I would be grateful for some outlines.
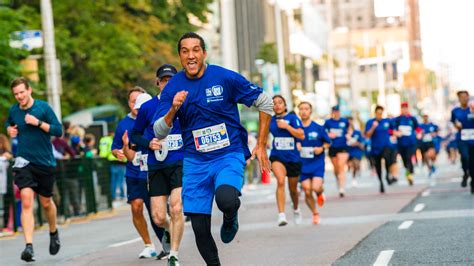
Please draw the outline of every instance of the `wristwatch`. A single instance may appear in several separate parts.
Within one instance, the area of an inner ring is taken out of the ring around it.
[[[41,127],[41,126],[43,123],[43,121],[39,120],[38,121],[38,125],[36,126],[40,127]]]

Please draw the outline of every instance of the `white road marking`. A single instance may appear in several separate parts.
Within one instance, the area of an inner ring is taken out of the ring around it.
[[[426,197],[430,195],[431,191],[428,189],[429,190],[425,190],[421,195],[422,197]]]
[[[410,228],[414,221],[410,220],[409,221],[405,221],[397,228],[400,230],[404,230]]]
[[[394,251],[395,250],[383,250],[385,251],[381,251],[374,264],[372,265],[377,266],[383,266],[388,265],[393,255]]]
[[[425,208],[425,204],[421,203],[419,204],[417,204],[414,209],[413,211],[416,212],[420,212]]]
[[[141,239],[139,236],[138,238],[127,241],[121,242],[107,246],[112,248],[114,247],[118,247],[130,244],[141,241]]]
[[[462,181],[462,178],[461,177],[457,177],[455,178],[451,178],[451,182],[456,183],[458,183]]]

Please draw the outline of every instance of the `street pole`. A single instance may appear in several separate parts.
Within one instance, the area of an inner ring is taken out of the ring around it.
[[[47,88],[48,102],[52,107],[55,113],[59,120],[63,119],[62,118],[61,111],[60,94],[59,96],[60,90],[61,79],[59,73],[59,65],[57,61],[56,54],[54,34],[54,26],[53,21],[52,6],[50,0],[41,0],[41,10],[42,26],[44,37],[44,55],[46,75]]]
[[[289,91],[285,77],[286,77],[285,68],[284,52],[283,45],[282,20],[281,19],[281,10],[279,6],[279,2],[280,1],[276,0],[274,4],[275,19],[276,37],[277,46],[278,62],[278,68],[280,88],[281,95],[287,100],[288,110],[292,110],[293,107],[292,98]]]
[[[384,58],[382,50],[382,45],[378,42],[376,46],[377,52],[377,71],[378,83],[379,95],[378,93],[377,103],[382,106],[386,106],[385,84],[385,73],[383,68]]]
[[[235,13],[235,0],[221,0],[220,5],[221,16],[220,17],[220,21],[222,29],[221,32],[221,49],[223,66],[232,70],[238,71],[237,48]]]
[[[333,52],[332,35],[333,26],[332,19],[332,1],[330,0],[326,0],[327,20],[328,30],[327,49],[328,53],[327,57],[328,65],[327,64],[328,70],[327,68],[328,74],[328,81],[330,93],[330,103],[331,105],[338,104],[336,97],[335,85],[334,76]]]

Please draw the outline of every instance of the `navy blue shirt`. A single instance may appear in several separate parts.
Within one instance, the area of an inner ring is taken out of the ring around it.
[[[327,120],[326,121],[324,125],[325,128],[328,133],[334,133],[336,136],[332,141],[331,147],[338,148],[347,148],[347,142],[346,135],[348,131],[348,127],[349,123],[347,119],[341,117],[338,121],[332,118]]]
[[[349,150],[349,155],[350,157],[359,158],[359,159],[362,158],[363,154],[363,150],[361,149],[359,145],[353,146],[349,145],[352,143],[360,142],[358,143],[363,144],[364,144],[364,140],[360,131],[356,130],[354,130],[351,136],[350,140],[348,140]]]
[[[255,85],[236,72],[214,65],[207,65],[203,75],[197,79],[189,79],[183,71],[178,72],[168,83],[161,95],[161,101],[157,117],[163,117],[171,108],[174,96],[183,89],[188,92],[187,98],[176,114],[181,126],[184,145],[184,156],[204,161],[215,159],[231,152],[243,153],[246,158],[250,158],[250,152],[247,145],[248,140],[247,131],[241,124],[237,103],[244,104],[249,108],[263,91],[260,87]]]
[[[162,143],[163,147],[160,151],[154,151],[149,148],[149,143],[154,137],[153,125],[157,118],[155,114],[162,102],[157,96],[146,102],[140,107],[135,124],[133,128],[132,139],[132,143],[136,143],[141,149],[147,149],[148,158],[147,161],[149,170],[153,170],[162,168],[174,163],[182,161],[183,157],[183,143],[181,135],[181,129],[178,120],[174,121],[173,126],[167,139]],[[166,86],[166,91],[167,90],[168,86]]]
[[[282,117],[273,116],[270,123],[270,133],[273,135],[272,148],[270,156],[275,158],[282,162],[301,162],[300,153],[298,152],[296,144],[297,140],[288,130],[284,129],[278,128],[277,124],[277,120],[283,120],[287,123],[292,127],[296,129],[302,128],[302,123],[300,119],[294,114],[287,114]]]
[[[466,119],[464,123],[463,122],[463,127],[461,131],[461,140],[466,142],[470,145],[474,145],[474,112],[470,112],[466,115]]]
[[[394,129],[395,130],[401,131],[402,135],[401,137],[398,137],[398,146],[405,147],[416,145],[417,143],[416,133],[419,128],[417,120],[412,116],[404,116],[402,115],[395,118],[393,123]]]
[[[62,134],[62,127],[51,107],[46,102],[39,100],[34,100],[33,105],[28,109],[24,110],[20,108],[18,103],[12,106],[9,111],[6,126],[17,125],[18,133],[18,143],[16,155],[24,158],[34,165],[52,167],[56,167],[56,161],[53,155],[51,139],[51,136],[55,136],[60,137]],[[41,121],[47,122],[50,126],[49,133],[43,131],[40,127],[26,124],[25,119],[26,113],[34,116]]]
[[[119,149],[123,149],[123,144],[122,137],[125,131],[128,131],[129,136],[133,129],[135,123],[135,119],[129,114],[123,119],[119,123],[115,131],[112,146],[112,150]],[[147,171],[140,171],[140,161],[142,154],[146,154],[147,151],[145,149],[145,153],[141,150],[135,152],[136,154],[134,160],[131,162],[127,162],[126,167],[126,172],[125,176],[128,178],[132,178],[147,179]]]
[[[459,122],[464,126],[467,122],[467,116],[470,112],[469,108],[462,109],[461,107],[457,107],[453,109],[451,113],[451,121],[453,124],[457,121]],[[458,131],[456,134],[456,140],[461,140],[461,131]]]
[[[391,146],[390,139],[391,120],[384,118],[377,122],[378,124],[370,138],[370,154],[377,155],[381,154],[385,148]],[[366,125],[365,132],[366,134],[371,129],[373,124],[376,119],[375,118],[368,120]]]
[[[433,133],[439,132],[437,131],[439,130],[438,126],[430,122],[428,123],[424,123],[420,124],[420,127],[422,131],[422,137],[421,141],[424,143],[427,143],[434,142],[434,138]]]
[[[312,174],[318,169],[325,166],[325,153],[318,154],[314,154],[314,147],[322,147],[324,143],[331,143],[331,140],[328,135],[324,127],[312,121],[308,127],[303,127],[305,134],[305,139],[297,141],[301,143],[302,149],[300,153],[302,164],[302,173],[307,174]]]

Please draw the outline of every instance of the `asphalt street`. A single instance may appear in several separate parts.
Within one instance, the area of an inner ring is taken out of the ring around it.
[[[327,203],[320,210],[322,220],[320,225],[311,225],[311,215],[301,196],[300,201],[304,219],[302,224],[295,225],[288,196],[286,212],[290,222],[286,227],[277,227],[277,213],[275,201],[275,183],[245,188],[243,202],[239,213],[240,229],[234,241],[224,245],[219,238],[219,231],[222,220],[222,214],[215,207],[213,215],[213,234],[219,249],[222,265],[370,265],[375,263],[379,265],[393,264],[397,265],[418,264],[474,264],[474,198],[467,189],[459,188],[460,172],[458,166],[441,165],[435,178],[429,179],[424,170],[417,169],[414,187],[408,186],[405,180],[387,188],[387,194],[378,194],[378,180],[367,171],[363,173],[358,186],[349,188],[345,198],[338,198],[334,177],[327,173],[326,184]],[[157,261],[153,259],[138,259],[138,255],[144,247],[132,224],[129,206],[117,207],[112,213],[106,213],[60,226],[62,248],[57,256],[49,256],[48,251],[49,236],[46,227],[36,231],[34,243],[36,260],[35,265],[166,265],[166,261]],[[20,254],[24,246],[22,234],[7,238],[0,238],[0,265],[28,265],[20,260]],[[195,245],[191,225],[187,223],[179,255],[181,265],[204,265]],[[155,246],[161,246],[154,236]]]

